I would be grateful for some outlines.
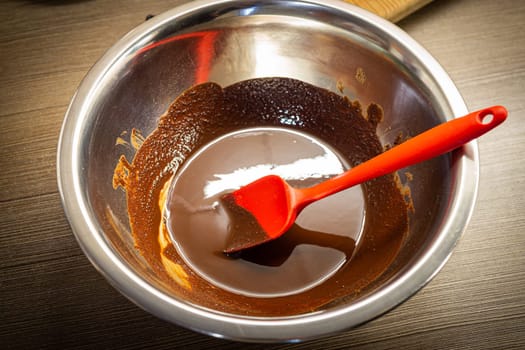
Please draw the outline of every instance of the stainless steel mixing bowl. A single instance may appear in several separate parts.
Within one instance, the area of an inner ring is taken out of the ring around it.
[[[66,214],[80,245],[89,259],[114,286],[138,305],[161,318],[210,335],[248,341],[289,341],[317,337],[351,328],[378,316],[399,304],[421,288],[444,264],[465,227],[473,210],[478,180],[478,156],[476,143],[470,143],[454,153],[410,168],[413,178],[410,184],[415,211],[410,220],[410,231],[399,254],[388,270],[356,299],[336,304],[313,313],[288,317],[260,318],[230,314],[193,305],[172,295],[159,281],[134,247],[128,223],[125,194],[112,188],[113,171],[120,155],[132,160],[133,150],[114,145],[121,132],[138,127],[146,136],[155,128],[159,117],[178,95],[193,84],[205,81],[215,81],[224,86],[248,78],[274,76],[293,77],[333,91],[343,86],[345,95],[358,100],[365,106],[372,102],[381,104],[386,115],[378,130],[382,143],[392,143],[399,134],[414,135],[438,123],[467,112],[464,102],[453,83],[442,68],[422,47],[396,26],[369,13],[340,1],[318,0],[239,1],[209,0],[190,2],[153,18],[130,32],[105,53],[83,80],[67,111],[58,148],[58,182]]]

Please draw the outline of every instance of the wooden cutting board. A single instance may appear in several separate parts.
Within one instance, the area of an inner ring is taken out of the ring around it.
[[[344,0],[345,2],[353,4],[376,14],[392,22],[396,22],[407,16],[432,1],[433,0]]]

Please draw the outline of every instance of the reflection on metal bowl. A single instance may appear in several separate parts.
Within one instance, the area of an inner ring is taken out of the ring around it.
[[[466,114],[466,107],[454,84],[435,60],[408,35],[392,24],[360,9],[339,1],[222,1],[194,1],[157,16],[136,28],[114,45],[95,65],[82,82],[68,109],[62,130],[58,152],[58,179],[65,211],[80,244],[88,257],[107,279],[126,296],[145,309],[161,318],[206,334],[240,340],[265,342],[302,340],[325,335],[351,328],[377,317],[404,301],[429,281],[445,262],[470,218],[477,190],[478,172],[477,146],[472,142],[454,153],[409,168],[411,182],[400,172],[401,180],[409,185],[415,211],[411,218],[409,231],[401,249],[390,267],[357,298],[335,303],[315,312],[283,317],[253,317],[200,307],[172,294],[154,273],[135,248],[130,233],[125,193],[112,188],[112,174],[121,154],[132,160],[133,149],[114,146],[123,131],[135,128],[148,136],[157,125],[158,118],[181,92],[198,83],[212,81],[224,86],[247,79],[274,76],[295,78],[335,92],[343,90],[345,95],[365,106],[373,102],[381,105],[385,116],[377,130],[382,144],[393,144],[400,134],[406,136],[415,135],[447,119]]]

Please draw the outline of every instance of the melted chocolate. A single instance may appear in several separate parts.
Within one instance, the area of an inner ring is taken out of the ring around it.
[[[117,167],[121,179],[115,183],[125,186],[131,227],[136,245],[151,267],[153,272],[173,294],[192,303],[220,311],[258,316],[292,315],[313,311],[341,301],[359,297],[387,269],[399,250],[408,227],[407,206],[392,174],[367,182],[361,186],[366,216],[355,251],[353,238],[330,234],[328,230],[306,230],[297,226],[280,239],[270,243],[279,245],[269,260],[267,245],[245,253],[239,260],[262,265],[277,267],[289,258],[299,244],[309,243],[317,247],[329,247],[343,254],[345,262],[332,276],[317,285],[295,294],[270,297],[258,297],[240,294],[214,285],[193,270],[175,247],[164,239],[166,227],[162,224],[162,200],[159,204],[163,188],[189,157],[205,145],[223,135],[238,130],[261,127],[280,127],[307,133],[329,145],[341,155],[349,166],[354,166],[380,153],[383,149],[374,131],[382,116],[381,109],[375,105],[368,107],[367,116],[363,116],[360,105],[332,92],[293,79],[281,78],[265,78],[245,81],[223,88],[213,83],[205,83],[191,88],[178,97],[161,118],[158,127],[144,142],[129,165],[123,158]]]
[[[335,273],[347,260],[347,254],[336,246],[322,243],[325,237],[353,242],[359,238],[362,229],[364,206],[363,192],[357,187],[312,204],[297,218],[298,227],[284,235],[294,239],[278,240],[246,254],[241,254],[238,260],[226,259],[221,253],[232,236],[243,239],[243,233],[265,235],[254,218],[242,208],[230,205],[222,199],[222,194],[269,173],[277,173],[298,187],[314,185],[327,177],[341,173],[344,169],[343,161],[329,148],[310,136],[287,129],[258,127],[247,129],[225,135],[202,148],[185,162],[171,183],[165,213],[167,228],[181,256],[194,271],[206,280],[221,288],[240,294],[261,297],[274,297],[300,293],[321,283]],[[317,241],[306,231],[320,231]],[[304,230],[304,238],[299,232]]]
[[[252,214],[236,204],[235,199],[231,193],[221,196],[220,204],[224,207],[229,219],[228,228],[228,237],[226,241],[225,247],[247,247],[254,241],[263,242],[269,239],[264,229],[259,224],[256,218]],[[230,251],[224,251],[224,253],[230,257],[239,256],[242,254],[229,253]]]

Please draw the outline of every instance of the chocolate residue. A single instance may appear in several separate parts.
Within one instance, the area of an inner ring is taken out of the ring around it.
[[[219,199],[230,219],[229,223],[230,229],[230,233],[226,243],[224,253],[234,258],[234,253],[238,251],[238,248],[248,248],[254,242],[264,242],[270,239],[264,230],[259,224],[254,216],[236,203],[235,198],[232,194],[226,194]]]
[[[399,133],[394,141],[393,146],[394,147],[401,144],[403,142],[404,136],[403,138],[403,134],[404,133],[400,132]]]
[[[356,69],[355,78],[359,83],[364,84],[366,83],[367,79],[366,75],[364,71],[361,67],[360,67]]]
[[[336,87],[337,89],[341,94],[344,93],[344,84],[342,80],[338,80],[336,84]]]
[[[189,302],[203,307],[230,313],[260,316],[294,315],[317,310],[341,300],[357,298],[367,291],[367,287],[387,269],[399,250],[408,228],[407,206],[393,175],[384,176],[361,185],[367,202],[364,232],[352,258],[331,277],[320,285],[295,295],[269,298],[250,297],[233,293],[214,286],[196,274],[185,263],[169,240],[163,220],[163,189],[187,158],[205,144],[224,134],[249,127],[272,126],[295,129],[309,133],[329,144],[343,155],[352,167],[382,152],[382,146],[376,135],[376,127],[382,116],[381,108],[373,104],[368,109],[367,118],[363,117],[360,104],[328,91],[300,81],[284,78],[265,78],[243,81],[224,88],[214,83],[206,83],[192,87],[177,98],[160,119],[157,129],[145,139],[130,165],[123,156],[115,170],[114,187],[122,186],[126,191],[130,224],[136,246],[150,266],[157,279],[162,280],[171,293]],[[351,253],[354,246],[345,243],[343,249]],[[326,244],[332,244],[329,236]]]
[[[376,126],[382,121],[383,117],[383,111],[381,107],[376,104],[372,104],[368,106],[367,110],[367,114],[366,118],[370,124],[371,124],[374,129],[378,127]]]

